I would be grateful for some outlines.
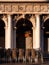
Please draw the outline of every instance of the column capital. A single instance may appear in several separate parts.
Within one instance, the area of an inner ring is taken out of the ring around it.
[[[8,27],[9,26],[5,26],[4,29],[7,29]]]
[[[17,28],[18,27],[14,27],[15,31]]]
[[[25,14],[22,14],[22,17],[25,18]]]
[[[33,26],[32,29],[33,31]]]
[[[34,27],[32,27],[32,30],[36,28]]]
[[[11,21],[11,16],[13,15],[8,14],[7,17],[8,21]]]
[[[5,26],[7,26],[7,23],[8,19],[6,14],[4,14],[2,18],[3,22],[4,20]]]
[[[41,15],[39,14],[35,14],[35,18],[37,16],[38,17]]]
[[[18,17],[19,19],[19,14],[15,15],[11,15],[13,16],[13,21],[17,21]]]
[[[36,28],[34,27],[32,27],[32,30]]]
[[[11,14],[7,14],[7,18],[9,16],[13,16]]]
[[[40,22],[40,15],[37,14],[35,15],[35,19],[36,19],[36,24],[39,22]],[[38,24],[39,25],[40,23]],[[36,26],[37,26],[37,25]]]

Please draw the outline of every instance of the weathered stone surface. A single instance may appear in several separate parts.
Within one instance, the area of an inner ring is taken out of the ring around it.
[[[8,13],[6,12],[11,13],[18,13],[16,12],[21,13],[19,12],[24,13],[30,13],[28,12],[37,13],[49,13],[49,3],[2,3],[4,4],[0,3],[0,12],[3,13]]]
[[[44,2],[48,1],[49,1],[49,0],[0,0],[0,1],[4,2],[3,1],[7,2],[5,1],[9,2],[13,2],[11,1],[16,2],[14,1],[21,2],[26,2],[24,1],[28,2],[26,1],[31,2],[29,1],[33,2],[37,2],[40,1],[41,2],[46,1]]]

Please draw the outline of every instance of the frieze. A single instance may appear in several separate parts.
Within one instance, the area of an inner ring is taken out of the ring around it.
[[[48,12],[48,5],[41,5],[40,10],[41,8],[41,12]]]
[[[7,13],[8,11],[9,13],[16,12],[31,12],[35,13],[36,11],[37,13],[41,12],[39,13],[44,12],[49,12],[49,3],[0,3],[0,12],[4,13],[2,12],[6,13],[5,12]]]
[[[9,5],[5,5],[5,12],[11,12],[12,10],[11,5],[7,4]]]
[[[18,8],[19,10],[18,5],[12,5],[12,9],[11,7],[12,10],[10,11],[14,12],[18,12]]]
[[[33,5],[27,5],[26,8],[26,12],[33,12]]]
[[[4,4],[0,4],[0,12],[5,12],[5,9]]]
[[[41,8],[40,10],[41,6],[39,5],[34,5],[33,9],[34,7],[33,11],[36,12],[41,12]]]
[[[18,6],[19,13],[20,12],[25,12],[26,7],[23,3],[23,6],[22,4]]]

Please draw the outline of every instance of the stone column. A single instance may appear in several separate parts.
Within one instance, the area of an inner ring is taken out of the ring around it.
[[[33,44],[32,55],[32,59],[36,59],[35,58],[35,49],[34,51],[35,47],[35,28],[33,26],[32,29],[33,33],[32,31],[33,35],[32,38],[33,36]],[[30,61],[32,62],[33,60]]]
[[[33,47],[33,26],[32,28],[32,49]]]
[[[13,35],[14,43],[14,48],[16,48],[16,27],[14,27],[14,37]],[[15,24],[16,24],[16,23],[15,22]]]
[[[40,48],[40,16],[38,15],[36,15],[36,46],[35,44],[36,49]]]
[[[35,42],[36,43],[35,39],[36,41],[36,31],[34,27],[33,30],[33,49],[37,48],[34,46],[36,46]]]
[[[36,22],[35,17],[35,15],[32,15],[31,19],[30,17],[30,20],[33,26],[32,28],[32,32],[33,36],[32,35],[33,39],[32,42],[33,40],[33,49],[35,49],[35,45],[36,41],[35,43],[36,38],[35,40],[36,36],[35,38],[36,34],[35,31],[36,33],[35,24],[35,20]]]
[[[8,42],[7,37],[8,39],[8,27],[6,25],[5,30],[5,46],[6,50],[8,47],[8,43],[6,42]]]
[[[12,37],[12,24],[11,15],[7,15],[8,19],[8,31],[7,36],[8,34],[7,43],[7,48],[13,48],[12,39],[11,35]]]

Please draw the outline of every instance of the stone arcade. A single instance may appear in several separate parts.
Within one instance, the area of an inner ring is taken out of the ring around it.
[[[3,47],[7,49],[10,48],[12,49],[17,47],[17,35],[19,40],[19,34],[21,39],[22,36],[22,41],[24,37],[24,35],[25,30],[29,30],[28,29],[32,32],[31,33],[33,45],[33,47],[32,45],[33,49],[36,49],[41,48],[43,52],[47,53],[48,55],[49,53],[49,0],[48,2],[44,0],[42,1],[38,0],[40,1],[35,0],[37,1],[31,1],[33,0],[29,1],[31,0],[27,1],[14,1],[16,0],[12,1],[6,1],[2,0],[1,2],[0,0],[0,47]],[[29,23],[24,24],[26,23],[24,22],[23,24],[22,23],[23,21],[21,22],[21,19],[25,19],[24,20],[27,19],[27,22],[28,22],[30,23],[28,24]],[[27,28],[27,29],[24,30],[25,29],[23,28],[21,30],[21,24],[22,24],[22,26],[22,27],[26,25]],[[25,44],[25,42],[23,41],[22,42]],[[24,31],[22,32],[21,33],[22,30]],[[20,20],[20,24],[19,22]],[[29,24],[31,24],[30,26]],[[18,28],[19,26],[19,30]],[[19,48],[19,45],[18,46]]]

